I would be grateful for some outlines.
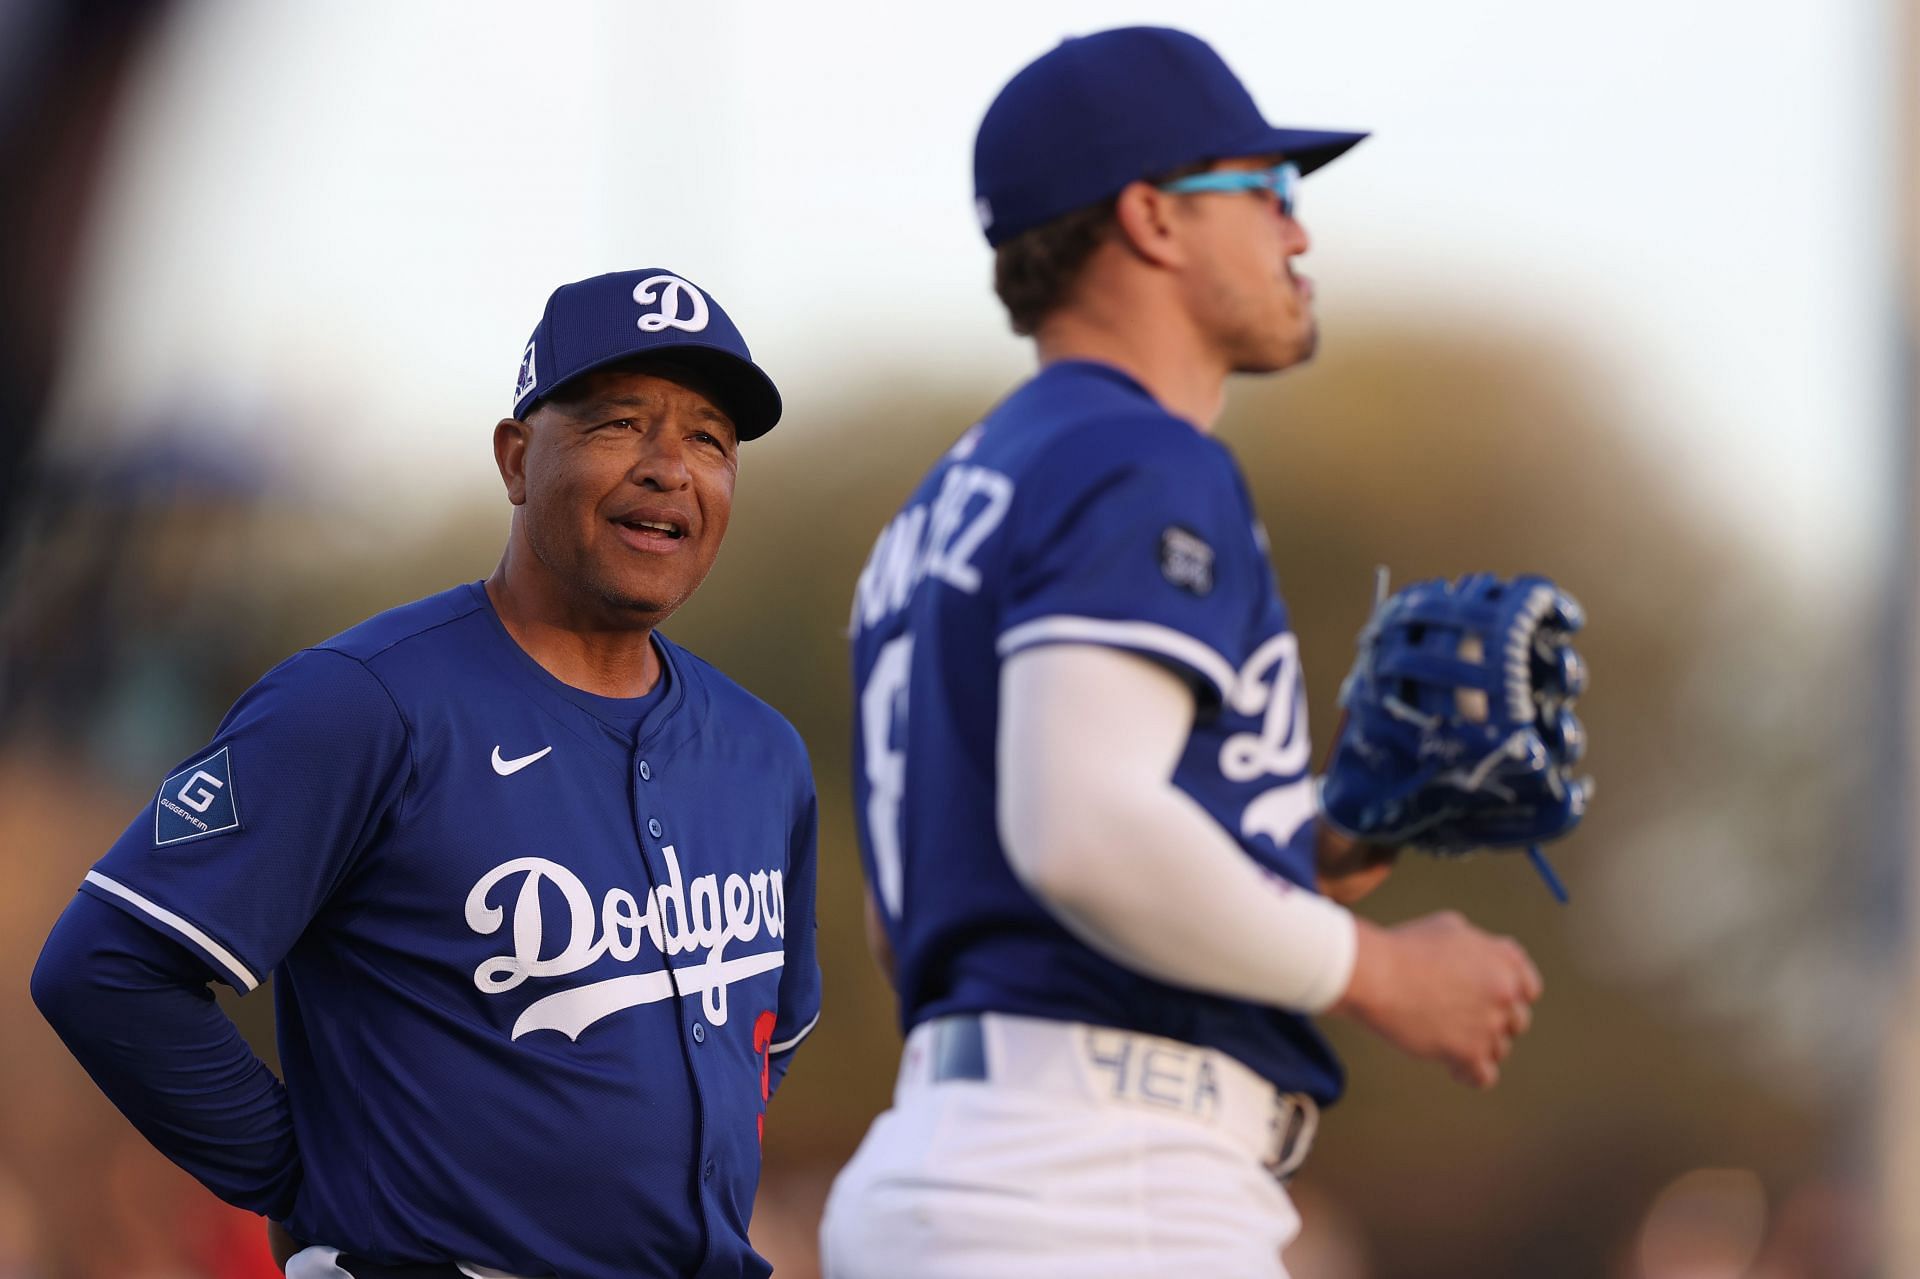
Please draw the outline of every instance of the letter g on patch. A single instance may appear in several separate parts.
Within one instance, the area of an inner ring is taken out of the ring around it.
[[[239,828],[240,824],[229,751],[226,747],[181,769],[162,782],[155,803],[155,845],[163,846],[214,835]]]

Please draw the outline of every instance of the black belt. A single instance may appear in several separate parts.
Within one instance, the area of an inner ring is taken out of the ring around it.
[[[342,1253],[336,1258],[335,1265],[354,1279],[469,1279],[457,1265],[450,1263],[388,1265]]]

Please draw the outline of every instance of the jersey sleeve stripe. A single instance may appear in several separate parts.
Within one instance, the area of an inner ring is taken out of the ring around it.
[[[1000,633],[996,648],[1002,659],[1023,649],[1045,643],[1089,643],[1155,653],[1181,663],[1199,673],[1217,688],[1223,701],[1229,700],[1237,680],[1236,668],[1224,656],[1206,644],[1176,629],[1149,622],[1112,620],[1058,614],[1022,623]]]
[[[786,1040],[771,1044],[768,1049],[769,1055],[776,1055],[794,1049],[811,1033],[820,1020],[820,1013],[816,1012],[813,1018],[797,1033]]]
[[[227,972],[248,992],[257,988],[259,982],[234,955],[193,924],[98,871],[88,871],[86,881],[120,898],[189,941]]]

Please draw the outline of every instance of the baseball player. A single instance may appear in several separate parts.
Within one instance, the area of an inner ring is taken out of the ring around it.
[[[776,425],[781,399],[716,299],[670,270],[606,274],[555,290],[521,359],[512,415],[494,427],[493,450],[514,514],[505,552],[494,574],[380,615],[284,661],[243,696],[205,746],[188,754],[87,878],[49,938],[32,980],[37,1003],[103,1090],[156,1146],[223,1198],[285,1224],[293,1278],[767,1276],[748,1238],[766,1103],[820,1010],[815,945],[815,797],[803,743],[780,715],[658,631],[709,572],[728,526],[740,446]],[[274,973],[283,1089],[217,1010],[206,983],[251,990]]]
[[[835,1184],[821,1229],[826,1272],[835,1279],[1011,1279],[1018,1276],[1276,1276],[1299,1222],[1281,1180],[1305,1159],[1319,1109],[1340,1096],[1343,1071],[1309,1017],[1344,1014],[1475,1087],[1492,1085],[1542,986],[1523,949],[1445,913],[1387,929],[1356,919],[1344,906],[1381,882],[1395,855],[1318,820],[1298,647],[1266,553],[1265,537],[1232,454],[1211,435],[1229,373],[1273,373],[1309,359],[1316,342],[1312,284],[1294,268],[1309,243],[1297,207],[1300,181],[1366,135],[1270,126],[1224,62],[1205,42],[1176,30],[1132,28],[1069,39],[1019,72],[988,108],[975,144],[977,206],[1014,331],[1034,338],[1041,368],[949,449],[879,537],[858,583],[851,622],[856,728],[855,800],[877,946],[897,988],[907,1042],[894,1100]]]

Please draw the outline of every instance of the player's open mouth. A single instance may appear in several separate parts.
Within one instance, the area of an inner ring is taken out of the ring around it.
[[[618,518],[612,521],[625,543],[636,548],[659,551],[668,549],[687,537],[687,527],[675,519],[653,519],[631,516]]]

